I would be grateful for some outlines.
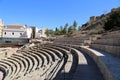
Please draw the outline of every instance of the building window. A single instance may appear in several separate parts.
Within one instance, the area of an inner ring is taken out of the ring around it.
[[[11,41],[5,41],[5,43],[11,43]]]
[[[6,31],[4,34],[6,35]]]
[[[37,31],[40,33],[38,34],[42,34],[42,30]]]
[[[14,32],[12,32],[12,35],[14,35]]]
[[[22,35],[22,33],[19,34]]]

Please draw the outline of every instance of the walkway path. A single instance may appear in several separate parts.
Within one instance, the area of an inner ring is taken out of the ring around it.
[[[97,50],[90,48],[86,47],[82,47],[86,49],[87,49],[92,52],[92,54],[96,55],[105,65],[105,66],[109,72],[108,73],[109,75],[113,75],[112,76],[108,76],[106,77],[111,78],[111,80],[120,80],[120,57],[117,57],[110,54],[101,50]],[[104,71],[106,72],[105,69]],[[104,74],[106,74],[105,72]],[[113,78],[114,79],[112,79],[112,78]]]
[[[83,52],[78,49],[79,51],[78,52],[79,54],[83,54],[83,56],[79,56],[79,59],[82,60],[84,59],[84,63],[78,65],[78,66],[74,75],[74,78],[71,80],[104,80],[103,76],[99,70],[99,69],[96,64],[90,56],[88,56],[88,54],[84,52]],[[85,58],[86,59],[83,58],[84,56]]]

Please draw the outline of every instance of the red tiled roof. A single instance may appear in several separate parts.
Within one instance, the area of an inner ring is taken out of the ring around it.
[[[10,25],[6,25],[5,28],[12,29],[18,29],[23,28],[23,25],[17,24],[12,24]]]

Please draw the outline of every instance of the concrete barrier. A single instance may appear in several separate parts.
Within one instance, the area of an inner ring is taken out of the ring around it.
[[[87,49],[88,48],[81,47],[81,50],[87,53],[88,53],[89,56],[93,58],[94,62],[95,61],[99,68],[105,79],[106,80],[115,80],[115,79],[108,69],[108,68],[103,61],[99,58],[101,54],[96,55],[98,54],[96,54],[92,51]]]
[[[98,49],[103,50],[117,56],[120,56],[120,46],[116,46],[108,45],[96,44],[92,44],[91,47],[94,48]]]

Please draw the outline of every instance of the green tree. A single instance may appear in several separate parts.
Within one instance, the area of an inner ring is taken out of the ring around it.
[[[63,29],[63,26],[60,26],[60,30],[62,33]]]
[[[68,36],[71,36],[72,35],[74,31],[74,27],[72,26],[71,25],[68,29]]]
[[[64,34],[62,35],[66,34],[66,29],[64,27],[61,33],[62,34]]]
[[[56,30],[54,31],[59,31],[59,30],[56,26]]]
[[[67,22],[64,26],[63,32],[64,32],[65,35],[68,31],[68,24]]]
[[[49,32],[48,28],[45,32],[45,33],[48,37],[49,34]]]
[[[56,26],[56,29],[54,33],[56,35],[60,35],[60,31]]]
[[[107,30],[116,29],[120,29],[120,8],[116,8],[118,9],[113,9],[110,14],[109,19],[108,17],[107,22],[103,25],[105,26],[104,29]]]
[[[61,35],[65,35],[66,34],[68,30],[67,31],[68,25],[68,23],[66,23],[63,28],[61,25],[60,29],[61,27]]]
[[[63,26],[60,26],[60,32],[59,30],[60,35],[63,35]]]
[[[51,30],[47,29],[45,33],[47,36],[53,36],[54,35],[54,31],[50,29]]]
[[[79,25],[78,30],[81,30],[81,26],[80,27]]]
[[[76,20],[74,20],[73,26],[74,30],[76,30],[77,24]]]

